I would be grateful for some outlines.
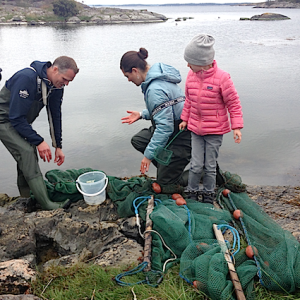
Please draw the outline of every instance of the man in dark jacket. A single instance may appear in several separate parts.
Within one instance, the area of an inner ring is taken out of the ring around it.
[[[79,70],[75,62],[72,58],[65,56],[60,56],[53,63],[47,62],[34,61],[30,66],[15,73],[11,78],[6,81],[5,85],[0,92],[0,139],[16,161],[18,174],[17,183],[21,197],[30,197],[30,190],[43,209],[49,210],[67,206],[69,201],[59,203],[53,202],[49,199],[45,183],[38,164],[37,150],[41,159],[48,162],[52,159],[52,155],[50,147],[38,133],[33,129],[31,124],[38,116],[42,108],[46,105],[52,141],[52,145],[55,149],[55,156],[54,161],[59,167],[64,161],[65,157],[62,150],[61,108],[64,86],[74,79]]]

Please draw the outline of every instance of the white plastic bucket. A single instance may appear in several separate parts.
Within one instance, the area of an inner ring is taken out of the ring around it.
[[[106,198],[106,188],[108,183],[108,179],[106,175],[102,172],[98,171],[91,171],[93,172],[88,172],[81,175],[77,178],[76,182],[76,186],[78,190],[84,197],[85,202],[90,205],[98,205],[104,202]]]

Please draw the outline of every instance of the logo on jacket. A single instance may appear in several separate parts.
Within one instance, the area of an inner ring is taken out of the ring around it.
[[[209,90],[213,90],[213,87],[211,86],[207,86],[208,91]]]
[[[26,98],[30,95],[29,94],[27,90],[22,90],[24,91],[20,90],[19,92],[19,96],[22,98]]]

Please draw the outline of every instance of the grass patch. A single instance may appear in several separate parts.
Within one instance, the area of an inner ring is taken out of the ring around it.
[[[165,274],[163,281],[155,288],[145,284],[126,286],[121,286],[116,283],[115,276],[127,270],[131,270],[135,266],[129,266],[121,268],[102,267],[95,265],[80,264],[69,268],[59,267],[54,267],[45,273],[39,273],[36,281],[32,283],[31,292],[42,299],[69,300],[113,300],[130,300],[134,299],[161,300],[207,300],[209,298],[182,279],[179,275],[179,266],[174,267]],[[257,283],[255,289],[256,300],[284,300],[293,300],[300,299],[300,291],[292,295],[276,292],[272,292],[266,289]],[[129,278],[122,278],[122,281],[134,283],[141,280],[143,273]]]

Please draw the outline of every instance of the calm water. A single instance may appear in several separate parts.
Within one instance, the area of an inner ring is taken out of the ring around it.
[[[139,167],[142,156],[134,150],[130,143],[131,136],[139,130],[150,125],[148,121],[140,121],[131,125],[121,124],[120,119],[126,115],[126,110],[142,110],[144,106],[143,95],[139,87],[127,81],[119,69],[119,61],[124,52],[145,47],[149,52],[148,63],[162,62],[172,65],[180,70],[183,80],[181,87],[183,88],[188,69],[183,58],[183,52],[186,45],[195,34],[203,32],[215,36],[216,59],[220,68],[229,72],[240,96],[244,114],[243,140],[240,145],[234,144],[232,133],[226,134],[220,153],[219,163],[222,169],[239,174],[246,184],[300,185],[300,130],[299,121],[300,103],[299,99],[300,89],[300,9],[275,9],[270,11],[248,7],[223,6],[171,7],[150,6],[148,10],[164,14],[170,18],[166,23],[150,24],[60,27],[44,27],[4,26],[0,27],[0,67],[4,70],[1,84],[18,70],[28,65],[34,60],[54,60],[57,56],[66,55],[73,57],[77,61],[80,71],[74,81],[66,88],[63,106],[63,148],[67,161],[59,168],[63,170],[75,168],[89,167],[105,171],[108,175],[121,176],[139,175]],[[11,196],[17,196],[15,162],[0,142],[0,193],[6,193]],[[263,22],[238,21],[240,17],[248,17],[266,12],[280,13],[291,17],[289,21]],[[51,144],[44,111],[34,124],[34,128]],[[40,162],[42,172],[57,168],[53,162],[49,163]],[[186,21],[175,22],[176,17],[194,17]],[[154,176],[156,171],[152,165],[149,175]]]

